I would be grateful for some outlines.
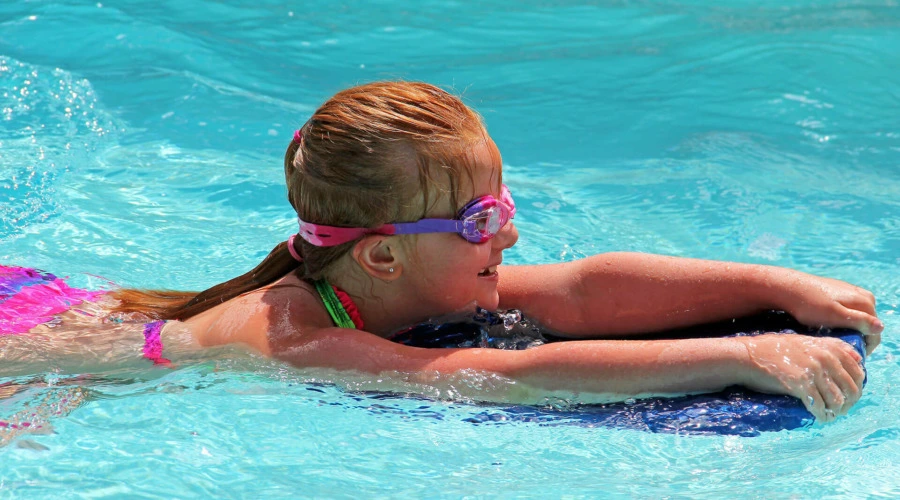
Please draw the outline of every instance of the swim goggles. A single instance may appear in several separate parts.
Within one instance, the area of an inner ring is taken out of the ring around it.
[[[339,245],[370,234],[390,235],[456,232],[467,241],[474,243],[480,243],[490,240],[515,216],[516,208],[507,185],[502,185],[500,199],[487,195],[472,200],[459,211],[455,219],[422,219],[415,222],[402,222],[385,224],[375,228],[346,228],[309,223],[299,219],[299,236],[314,246],[324,247]]]

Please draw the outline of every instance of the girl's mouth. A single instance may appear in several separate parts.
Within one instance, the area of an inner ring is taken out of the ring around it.
[[[496,276],[497,274],[497,266],[491,266],[484,269],[480,272],[479,272],[478,276],[483,277],[489,277]]]

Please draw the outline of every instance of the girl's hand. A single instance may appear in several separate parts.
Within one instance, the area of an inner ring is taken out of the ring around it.
[[[865,373],[861,364],[862,358],[850,345],[836,338],[806,336],[791,334],[769,334],[752,337],[740,337],[736,339],[744,344],[749,354],[751,372],[744,385],[760,392],[788,394],[801,400],[818,421],[829,422],[846,413],[860,397]]]
[[[867,354],[871,353],[880,343],[884,325],[877,317],[875,309],[875,298],[871,292],[857,286],[838,280],[819,277],[794,271],[784,280],[783,289],[786,294],[777,307],[785,310],[803,324],[811,326],[840,327],[856,329],[864,334]]]

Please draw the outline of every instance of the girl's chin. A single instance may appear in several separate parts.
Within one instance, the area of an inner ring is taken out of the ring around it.
[[[499,295],[495,291],[493,295],[488,297],[484,297],[485,300],[481,300],[474,302],[477,306],[490,311],[494,311],[498,309],[499,305]]]

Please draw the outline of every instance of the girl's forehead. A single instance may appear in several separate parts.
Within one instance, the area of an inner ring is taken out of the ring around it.
[[[487,136],[484,141],[480,141],[466,151],[466,164],[469,168],[467,174],[462,176],[460,184],[460,197],[471,197],[489,194],[498,194],[502,181],[502,159],[496,144]],[[468,179],[472,182],[464,182]]]
[[[475,198],[490,194],[499,197],[502,181],[502,161],[499,151],[493,141],[486,137],[462,149],[454,160],[450,160],[454,165],[455,174],[451,177],[438,176],[432,179],[432,188],[428,190],[427,198],[426,211],[429,217],[452,218],[459,209]]]

